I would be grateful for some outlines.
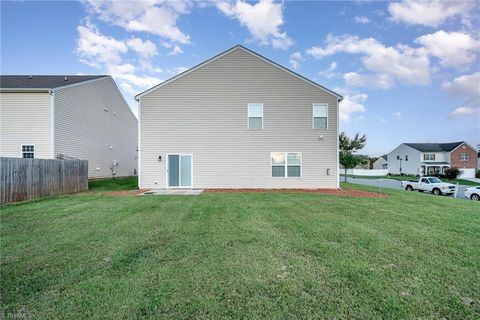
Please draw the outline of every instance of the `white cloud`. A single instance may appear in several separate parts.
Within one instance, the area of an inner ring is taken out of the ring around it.
[[[357,23],[362,24],[366,24],[370,22],[369,18],[365,16],[355,16],[354,18],[354,22]]]
[[[183,53],[183,49],[179,46],[178,45],[174,45],[171,47],[171,51],[166,55],[175,55]]]
[[[375,80],[373,85],[382,88],[389,88],[398,82],[403,84],[416,85],[425,85],[431,83],[430,61],[424,48],[413,48],[405,45],[399,44],[394,47],[388,47],[373,38],[366,38],[362,39],[357,36],[347,35],[336,37],[329,34],[324,47],[313,47],[307,50],[307,54],[318,59],[338,53],[343,52],[362,55],[362,60],[364,67],[372,73],[365,75],[360,75],[356,73],[352,73],[348,75],[351,85],[360,86],[370,86],[370,83],[362,80]]]
[[[440,64],[445,67],[460,67],[471,63],[476,60],[476,53],[480,52],[480,41],[473,38],[468,34],[460,32],[446,32],[441,30],[432,34],[424,35],[415,39],[415,42],[423,45],[428,53],[429,54],[436,57],[440,60]]]
[[[401,119],[402,118],[402,114],[399,112],[395,112],[391,114],[393,115],[391,116],[393,116],[398,119]]]
[[[190,68],[186,67],[178,67],[174,68],[175,73],[178,74],[182,73],[188,70]]]
[[[298,69],[300,66],[300,62],[304,60],[304,58],[301,52],[296,52],[290,55],[289,63],[293,69]]]
[[[443,83],[442,88],[450,95],[457,97],[467,97],[468,99],[475,100],[480,104],[480,72],[476,72],[476,73],[468,75],[463,75],[456,78],[452,81]]]
[[[81,61],[91,66],[98,67],[102,64],[107,63],[120,63],[122,59],[121,54],[128,52],[128,48],[123,42],[101,34],[95,26],[87,22],[86,26],[78,26],[77,29],[79,37],[77,40],[77,46],[75,51]]]
[[[223,1],[217,2],[216,5],[219,10],[227,16],[237,19],[241,25],[247,28],[255,41],[259,42],[263,45],[272,45],[273,48],[283,49],[287,49],[293,44],[293,40],[284,32],[280,31],[280,27],[284,24],[283,11],[283,7],[281,3],[276,3],[271,0],[261,0],[256,3],[250,3],[242,0],[238,0],[234,3]]]
[[[158,54],[156,45],[152,42],[148,40],[144,41],[142,39],[138,38],[131,38],[126,42],[129,48],[138,53],[141,57],[146,58],[150,58]]]
[[[359,74],[355,72],[350,72],[343,75],[347,86],[352,87],[365,87],[385,89],[389,89],[395,86],[395,81],[394,77],[388,74]]]
[[[122,41],[105,35],[100,32],[97,27],[88,22],[85,26],[77,26],[78,33],[77,46],[75,51],[80,61],[99,69],[112,76],[127,93],[133,95],[160,82],[157,78],[145,75],[137,75],[138,68],[130,63],[124,63],[121,55],[127,53],[130,48],[140,55],[140,64],[149,62],[148,58],[156,54],[156,46],[149,41],[144,41],[137,38],[133,38],[126,41]]]
[[[182,0],[170,1],[157,0],[143,1],[120,1],[98,0],[83,0],[88,12],[103,21],[108,22],[121,27],[128,31],[147,32],[157,35],[172,43],[179,44],[186,44],[190,43],[190,35],[183,33],[177,25],[177,21],[180,16],[189,12],[191,6],[191,2]]]
[[[143,75],[136,75],[137,68],[129,63],[114,65],[110,64],[104,65],[104,70],[114,78],[127,93],[133,96],[144,90],[154,86],[162,81],[154,77]]]
[[[165,70],[167,71],[165,72],[171,75],[176,75],[184,72],[190,69],[189,67],[181,66],[180,67],[176,67],[169,69]]]
[[[394,2],[389,4],[388,9],[391,15],[391,19],[394,21],[414,25],[418,24],[433,27],[438,27],[448,19],[456,16],[461,17],[464,21],[464,23],[468,23],[468,14],[475,6],[475,1],[451,1],[429,0],[406,0],[399,2]]]
[[[479,108],[469,107],[459,107],[454,110],[454,111],[449,113],[448,116],[451,117],[458,117],[470,115],[475,113],[479,112],[480,109]]]
[[[461,101],[461,106],[457,107],[453,112],[449,113],[449,116],[457,116],[468,115],[480,111],[480,71],[473,74],[460,76],[456,78],[452,81],[443,83],[442,88],[446,93],[455,99]]]
[[[343,99],[340,103],[339,108],[339,117],[340,121],[347,122],[354,120],[358,120],[364,118],[361,116],[355,116],[355,114],[360,113],[364,113],[366,110],[364,104],[368,97],[368,95],[363,93],[350,93],[344,89],[340,88],[335,88],[334,91],[339,92],[343,94]]]
[[[324,70],[319,72],[319,75],[327,78],[331,78],[337,76],[337,73],[335,73],[335,69],[336,70],[338,66],[337,62],[333,61],[334,62],[331,62],[328,68]]]

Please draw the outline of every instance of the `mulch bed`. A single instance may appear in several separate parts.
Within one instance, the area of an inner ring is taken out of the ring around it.
[[[205,192],[219,193],[224,192],[224,193],[239,192],[292,192],[311,193],[315,193],[328,195],[345,196],[353,197],[372,198],[386,198],[390,197],[386,194],[374,192],[358,190],[350,189],[287,189],[272,189],[250,188],[245,188],[243,189],[205,189]]]
[[[151,189],[139,189],[137,190],[124,190],[120,191],[104,192],[103,195],[110,196],[123,196],[136,195],[145,192],[149,191]]]

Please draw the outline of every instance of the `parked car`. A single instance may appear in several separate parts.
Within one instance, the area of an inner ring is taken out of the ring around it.
[[[433,193],[435,195],[453,195],[456,190],[456,186],[452,184],[443,182],[439,178],[435,177],[422,177],[417,180],[402,181],[401,185],[405,190],[410,191],[419,190],[417,191],[423,192],[425,191]]]
[[[470,187],[465,189],[465,194],[464,192],[465,197],[475,201],[480,201],[480,186],[475,186],[477,187]]]

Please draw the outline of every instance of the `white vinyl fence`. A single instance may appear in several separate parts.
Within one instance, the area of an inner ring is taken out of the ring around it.
[[[366,176],[384,176],[388,174],[388,169],[347,169],[347,175]],[[342,175],[344,173],[344,169],[342,169],[341,171]]]

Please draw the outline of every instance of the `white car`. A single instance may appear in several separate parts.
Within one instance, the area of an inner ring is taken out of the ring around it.
[[[477,187],[470,187],[465,189],[465,194],[464,192],[465,197],[475,201],[480,201],[480,186],[475,186]]]

